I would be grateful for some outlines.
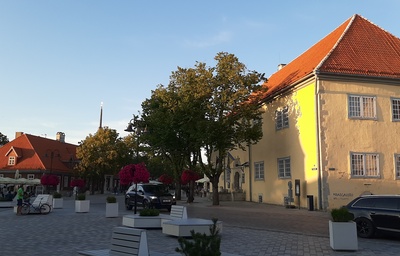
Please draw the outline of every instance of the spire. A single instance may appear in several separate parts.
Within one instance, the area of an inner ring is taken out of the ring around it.
[[[103,102],[101,102],[101,106],[100,117],[100,122],[99,129],[103,128],[102,127],[102,122],[103,108]]]

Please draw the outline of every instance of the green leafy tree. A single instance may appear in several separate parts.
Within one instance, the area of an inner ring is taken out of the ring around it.
[[[96,188],[104,194],[104,175],[115,175],[125,165],[129,158],[129,153],[128,146],[114,129],[110,129],[105,127],[106,128],[101,128],[93,135],[91,134],[82,141],[77,149],[77,157],[81,160],[77,167],[81,177],[84,177],[90,181],[92,194]]]
[[[146,126],[146,132],[141,136],[141,140],[151,147],[154,153],[160,156],[164,159],[167,159],[173,171],[173,175],[176,186],[176,195],[178,200],[181,199],[180,189],[181,191],[180,180],[182,172],[187,163],[186,161],[190,152],[188,149],[187,139],[185,138],[186,134],[182,126],[182,120],[181,97],[179,97],[180,89],[171,82],[167,88],[161,86],[152,92],[151,98],[142,103],[142,111],[143,109],[142,119]]]
[[[220,176],[224,170],[223,161],[229,151],[238,148],[245,149],[245,146],[256,142],[260,140],[262,136],[262,121],[259,96],[262,89],[260,82],[264,80],[263,76],[255,71],[249,71],[243,63],[239,62],[238,58],[233,55],[225,52],[221,52],[216,55],[215,59],[217,63],[215,67],[210,67],[208,72],[212,73],[212,77],[207,77],[205,84],[194,83],[193,91],[201,91],[205,94],[200,96],[204,117],[197,122],[199,132],[192,136],[198,138],[203,144],[203,148],[205,152],[205,164],[201,159],[199,162],[202,170],[209,178],[212,184],[213,190],[213,205],[219,205],[218,185]]]
[[[7,144],[9,141],[6,135],[3,135],[0,131],[0,146]]]
[[[165,87],[161,85],[152,93],[152,97],[142,104],[143,113],[142,117],[148,132],[144,135],[144,139],[148,145],[168,158],[173,166],[175,179],[178,183],[183,169],[188,168],[194,170],[200,167],[201,171],[209,177],[213,187],[213,205],[219,205],[218,185],[220,176],[224,169],[223,160],[229,151],[239,147],[245,149],[246,145],[257,142],[262,136],[262,127],[258,93],[261,89],[260,82],[265,79],[257,71],[250,71],[232,54],[221,52],[215,58],[217,63],[215,67],[209,67],[204,63],[197,62],[194,68],[180,68],[172,73],[169,84]],[[202,156],[204,151],[205,158],[203,162]]]

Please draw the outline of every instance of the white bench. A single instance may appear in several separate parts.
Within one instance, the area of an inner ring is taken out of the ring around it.
[[[149,252],[148,248],[146,231],[139,229],[124,227],[114,227],[113,230],[110,249],[100,250],[91,250],[78,252],[79,255],[92,256],[131,256],[149,256]]]
[[[172,205],[171,210],[169,215],[164,214],[160,214],[161,219],[161,224],[166,221],[178,219],[187,219],[187,208],[184,206]]]
[[[162,233],[173,236],[178,237],[190,237],[192,229],[196,233],[206,234],[207,235],[211,235],[210,229],[213,225],[213,221],[211,220],[195,218],[189,218],[185,219],[178,219],[162,222]],[[217,221],[217,228],[219,231],[219,233],[222,233],[222,221]]]
[[[158,216],[141,216],[137,214],[138,215],[124,215],[122,219],[122,225],[124,226],[136,228],[162,228],[162,224],[163,222],[177,219],[186,219],[187,217],[187,211],[185,206],[182,206],[172,205],[170,214],[169,215],[165,214],[161,214]]]

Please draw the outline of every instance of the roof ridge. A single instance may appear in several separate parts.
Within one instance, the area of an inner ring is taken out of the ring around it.
[[[347,26],[332,48],[326,55],[316,66],[314,69],[314,72],[318,72],[318,71],[323,64],[331,55],[334,50],[335,50],[342,40],[344,36],[345,36],[349,29],[354,23],[354,21],[357,16],[361,17],[360,15],[356,14],[355,14],[350,18],[350,22],[348,18],[345,22],[344,22],[338,26],[338,28],[347,22],[348,22],[348,24]]]

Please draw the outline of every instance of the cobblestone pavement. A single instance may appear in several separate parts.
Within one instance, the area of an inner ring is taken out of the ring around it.
[[[189,217],[211,218],[216,217],[223,222],[221,251],[234,254],[251,256],[274,255],[399,255],[400,249],[400,239],[396,238],[384,237],[372,239],[359,239],[359,250],[355,252],[343,252],[333,251],[329,246],[328,224],[329,216],[327,212],[313,211],[308,211],[304,209],[287,209],[282,206],[278,206],[246,202],[221,202],[219,206],[212,206],[209,200],[196,197],[195,202],[191,204],[181,201],[177,204],[187,206]],[[120,210],[118,218],[105,218],[105,195],[89,195],[91,202],[89,213],[75,213],[73,198],[64,198],[64,207],[60,209],[54,209],[49,215],[36,215],[16,216],[12,208],[0,208],[0,255],[59,256],[77,255],[78,250],[108,249],[112,228],[121,225],[123,215],[133,213],[124,208],[122,195],[117,196]],[[167,255],[178,255],[174,249],[179,246],[176,238],[165,235],[159,229],[147,230],[148,243],[150,251]]]

